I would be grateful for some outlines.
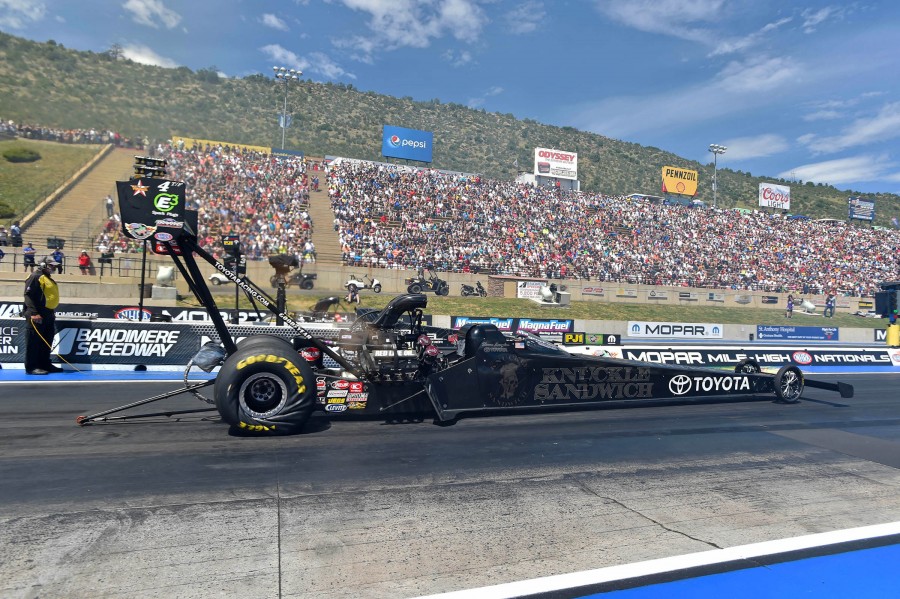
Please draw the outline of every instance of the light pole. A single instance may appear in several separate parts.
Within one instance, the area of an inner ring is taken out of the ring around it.
[[[717,156],[726,152],[727,147],[717,144],[710,144],[709,149],[714,155],[714,178],[713,182],[714,200],[714,207],[718,206],[717,205]]]
[[[292,81],[297,82],[303,74],[301,70],[291,69],[273,66],[275,80],[284,86],[284,102],[280,122],[282,130],[282,138],[281,149],[285,148],[285,139],[286,129],[288,125],[287,102],[289,83]]]

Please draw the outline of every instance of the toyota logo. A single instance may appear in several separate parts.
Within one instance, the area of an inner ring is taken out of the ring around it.
[[[681,374],[674,377],[669,381],[669,389],[671,393],[678,396],[686,394],[691,389],[691,379],[686,375]]]

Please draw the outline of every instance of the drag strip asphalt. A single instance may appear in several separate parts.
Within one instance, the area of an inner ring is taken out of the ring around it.
[[[765,398],[466,418],[446,428],[429,420],[399,423],[315,415],[303,434],[290,437],[243,437],[232,434],[213,412],[77,427],[74,419],[179,387],[179,382],[78,382],[61,375],[0,385],[0,575],[0,596],[133,597],[408,597],[458,590],[900,520],[900,374],[854,375],[814,375],[819,380],[851,382],[857,391],[853,399],[809,387],[798,404],[784,405]],[[138,409],[145,412],[212,407],[183,395]]]

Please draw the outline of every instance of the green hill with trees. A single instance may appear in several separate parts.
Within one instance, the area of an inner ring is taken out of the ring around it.
[[[126,136],[164,140],[173,135],[275,147],[281,145],[281,130],[276,122],[284,99],[284,88],[268,75],[257,74],[239,79],[221,78],[215,66],[194,71],[186,67],[170,69],[139,64],[122,58],[118,47],[103,53],[72,51],[52,41],[37,43],[0,32],[0,117],[18,122],[60,128],[102,128],[116,130]],[[557,127],[433,99],[426,101],[391,97],[341,84],[316,83],[306,79],[288,89],[293,125],[287,131],[286,147],[314,156],[334,155],[381,161],[381,126],[389,124],[434,132],[433,167],[482,174],[492,178],[511,179],[516,175],[514,164],[531,165],[534,147],[558,148],[579,153],[579,175],[583,190],[610,194],[659,193],[662,166],[673,165],[700,171],[698,199],[712,201],[712,163],[702,164],[659,149],[616,140],[570,127]],[[847,219],[846,200],[849,195],[863,195],[876,201],[877,224],[888,226],[890,216],[900,215],[900,195],[862,193],[809,182],[793,182],[722,168],[718,172],[718,205],[725,207],[756,208],[759,182],[789,183],[795,211],[819,218]]]

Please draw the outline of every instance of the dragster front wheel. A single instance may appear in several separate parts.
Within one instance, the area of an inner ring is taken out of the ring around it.
[[[243,432],[271,434],[292,434],[300,431],[310,415],[315,403],[316,391],[312,370],[303,358],[295,351],[289,350],[281,340],[260,341],[241,347],[225,360],[216,379],[214,395],[216,407],[224,421]]]
[[[745,358],[737,363],[735,367],[735,373],[742,374],[757,374],[761,372],[761,368],[759,364],[756,360],[749,358]]]
[[[775,394],[777,399],[785,403],[796,403],[800,398],[802,394],[804,386],[804,376],[800,369],[792,365],[785,365],[780,368],[775,375],[774,380]]]

